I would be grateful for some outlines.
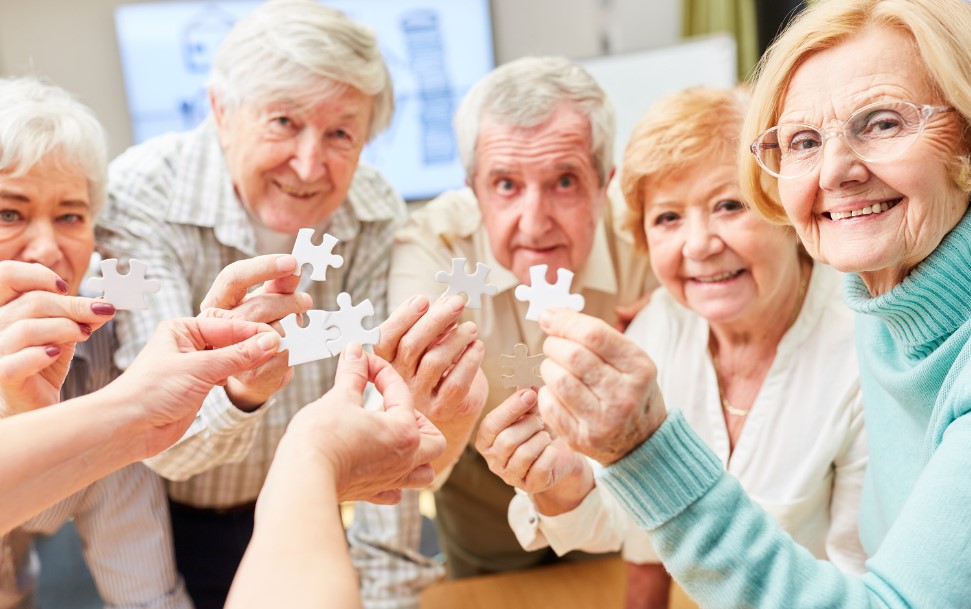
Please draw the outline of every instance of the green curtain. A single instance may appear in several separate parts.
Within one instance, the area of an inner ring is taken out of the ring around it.
[[[755,0],[682,0],[682,35],[686,37],[725,32],[734,36],[737,47],[737,66],[739,80],[747,79],[759,58],[758,32]]]

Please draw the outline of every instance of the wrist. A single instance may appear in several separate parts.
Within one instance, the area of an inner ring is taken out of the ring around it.
[[[542,515],[555,516],[571,511],[580,505],[589,493],[593,490],[595,483],[592,469],[583,458],[578,455],[574,458],[582,460],[582,465],[577,466],[547,490],[531,494],[531,498],[536,508]]]
[[[245,412],[252,412],[267,402],[271,394],[249,390],[245,385],[233,377],[229,377],[226,382],[225,389],[227,397],[236,408]]]

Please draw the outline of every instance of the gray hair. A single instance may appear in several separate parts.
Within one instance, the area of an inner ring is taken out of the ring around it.
[[[52,160],[65,168],[80,168],[87,180],[92,214],[96,214],[104,203],[107,175],[107,138],[103,128],[91,110],[79,102],[65,90],[32,77],[0,79],[0,173],[15,177],[24,175],[43,160]]]
[[[243,103],[267,103],[286,100],[297,101],[327,99],[350,86],[372,97],[374,103],[369,131],[369,140],[389,125],[394,109],[394,96],[391,78],[372,30],[352,20],[341,12],[312,0],[270,0],[236,23],[215,53],[208,87],[219,102],[232,111]]]
[[[454,115],[454,124],[459,152],[467,176],[473,178],[476,162],[475,151],[480,124],[485,117],[507,126],[530,127],[542,124],[563,104],[569,104],[588,119],[590,126],[591,153],[602,185],[606,183],[613,166],[613,145],[615,134],[615,120],[613,107],[603,90],[584,68],[562,57],[526,57],[505,64],[495,69],[471,88]]]

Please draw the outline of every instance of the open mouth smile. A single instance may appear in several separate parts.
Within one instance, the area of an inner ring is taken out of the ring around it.
[[[850,211],[836,212],[824,212],[822,215],[834,221],[850,218],[854,218],[866,215],[870,215],[879,214],[885,212],[899,204],[903,198],[898,198],[865,206],[861,208]]]

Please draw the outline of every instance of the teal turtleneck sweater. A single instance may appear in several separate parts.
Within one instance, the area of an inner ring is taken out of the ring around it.
[[[946,609],[971,607],[971,242],[971,210],[932,253],[890,292],[874,298],[856,275],[847,279],[846,302],[857,314],[857,339],[870,459],[860,512],[862,542],[869,556],[867,574],[860,578],[843,574],[830,563],[817,560],[790,539],[766,513],[752,503],[675,410],[645,444],[603,471],[600,479],[644,527],[652,531],[654,545],[671,574],[702,607],[816,608],[867,607]]]

